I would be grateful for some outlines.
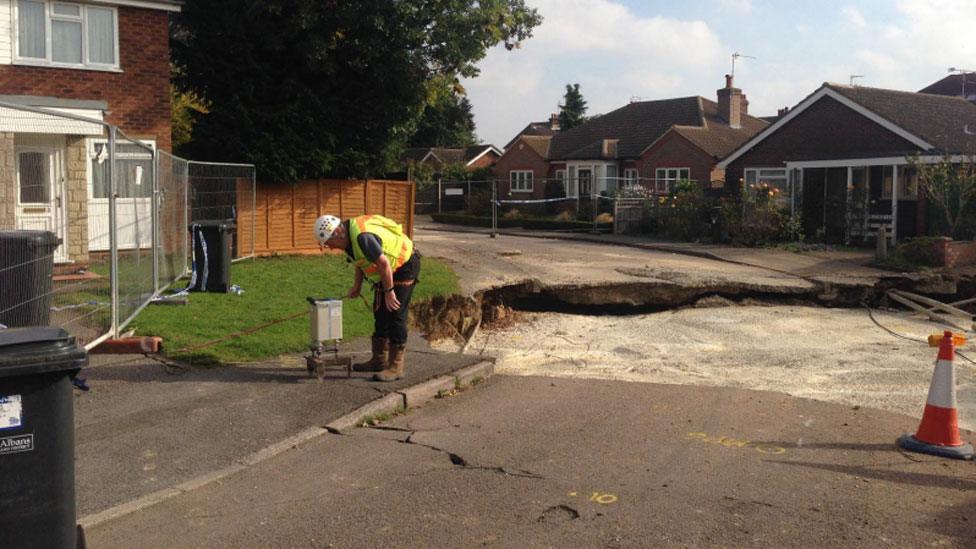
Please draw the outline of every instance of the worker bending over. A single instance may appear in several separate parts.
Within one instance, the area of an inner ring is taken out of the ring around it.
[[[331,248],[344,251],[356,268],[354,282],[346,297],[355,298],[360,296],[364,279],[370,282],[374,290],[374,331],[372,339],[372,357],[367,361],[353,365],[353,370],[361,372],[377,372],[372,378],[377,381],[394,381],[403,377],[409,303],[420,272],[420,256],[409,237],[404,234],[401,225],[390,219],[377,215],[364,215],[344,221],[332,215],[324,215],[318,218],[314,226],[314,233],[321,249]]]

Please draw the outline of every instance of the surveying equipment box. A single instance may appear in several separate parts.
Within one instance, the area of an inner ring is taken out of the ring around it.
[[[327,367],[346,367],[347,377],[351,377],[352,367],[352,360],[350,356],[340,357],[338,346],[343,336],[343,326],[342,301],[336,299],[307,297],[307,301],[310,305],[310,354],[306,355],[306,363],[309,374],[314,373],[322,382]]]
[[[318,342],[335,341],[341,340],[343,335],[343,329],[342,301],[330,299],[317,300],[313,298],[308,298],[311,308],[310,322],[311,332],[311,339],[313,346]]]

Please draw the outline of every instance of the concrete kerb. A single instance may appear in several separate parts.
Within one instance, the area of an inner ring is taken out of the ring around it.
[[[461,386],[476,385],[490,377],[494,371],[494,363],[487,360],[399,391],[393,392],[371,402],[331,422],[324,427],[310,427],[297,434],[255,452],[222,469],[201,475],[177,485],[157,491],[139,498],[81,518],[78,522],[86,530],[104,523],[155,505],[230,476],[327,433],[343,434],[373,418],[397,414],[410,407],[417,407],[437,397],[441,391],[449,391]]]

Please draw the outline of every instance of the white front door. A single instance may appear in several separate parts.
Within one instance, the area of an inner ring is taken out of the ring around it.
[[[55,252],[54,262],[64,262],[68,260],[67,252],[65,206],[65,187],[63,163],[63,147],[47,146],[17,146],[16,151],[16,166],[17,198],[15,216],[17,228],[23,230],[38,230],[51,231],[63,241]]]

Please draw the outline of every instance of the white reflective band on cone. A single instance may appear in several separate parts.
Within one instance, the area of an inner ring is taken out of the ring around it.
[[[937,360],[934,371],[926,404],[941,408],[952,409],[956,408],[955,387],[955,379],[953,362],[945,360]]]

